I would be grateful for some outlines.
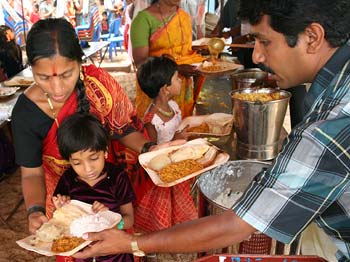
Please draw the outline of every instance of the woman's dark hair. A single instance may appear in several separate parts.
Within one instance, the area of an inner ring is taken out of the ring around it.
[[[142,90],[148,97],[153,98],[157,97],[159,93],[161,88],[165,85],[171,85],[171,79],[178,68],[177,64],[171,59],[164,55],[159,57],[149,57],[140,67],[137,72],[137,80]]]
[[[270,26],[276,31],[284,35],[287,42],[290,47],[294,47],[297,43],[299,34],[303,32],[307,26],[314,22],[322,25],[325,31],[325,38],[332,47],[337,47],[345,44],[350,38],[350,0],[245,0],[240,2],[240,8],[239,15],[242,20],[249,20],[250,24],[255,25],[259,23],[264,15],[269,15]]]
[[[107,130],[103,126],[99,120],[92,115],[87,113],[75,113],[64,120],[58,129],[57,134],[57,141],[59,149],[61,156],[68,161],[72,154],[81,151],[91,150],[94,151],[107,151],[107,147],[109,140],[109,136]]]
[[[40,20],[33,25],[27,36],[26,51],[29,65],[35,65],[36,61],[42,58],[49,58],[58,55],[69,59],[73,61],[77,61],[80,65],[82,62],[82,58],[84,54],[82,50],[74,28],[68,21],[63,18],[50,18],[46,19]],[[79,79],[76,84],[76,86],[78,97],[78,112],[89,112],[89,104],[86,98],[84,83]]]

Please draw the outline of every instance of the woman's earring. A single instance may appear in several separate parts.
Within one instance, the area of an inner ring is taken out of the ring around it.
[[[84,81],[84,75],[82,71],[80,71],[80,80],[83,81]]]

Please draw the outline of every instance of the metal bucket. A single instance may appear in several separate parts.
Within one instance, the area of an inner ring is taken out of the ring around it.
[[[232,91],[231,93],[232,97],[236,93],[243,93],[247,94],[251,93],[264,94],[275,92],[279,93],[280,99],[267,102],[258,101],[254,102],[242,100],[236,98],[232,98],[235,131],[237,135],[237,157],[244,159],[270,160],[276,157],[278,153],[278,144],[281,130],[291,94],[287,91],[268,88],[264,88],[256,89],[248,88]]]
[[[201,193],[208,202],[207,208],[211,215],[219,214],[232,207],[239,198],[256,175],[264,168],[270,167],[268,163],[250,160],[238,160],[227,162],[224,164],[203,174],[198,178],[197,185]],[[238,245],[228,247],[230,253],[238,253],[260,254],[269,253],[271,246],[271,238],[268,237],[258,232],[257,232],[252,235],[250,239],[244,241]]]
[[[266,78],[268,74],[264,71],[258,68],[254,68],[250,69],[246,69],[240,70],[231,75],[232,79],[232,88],[233,90],[237,89],[250,88],[252,84],[258,81],[262,80]]]

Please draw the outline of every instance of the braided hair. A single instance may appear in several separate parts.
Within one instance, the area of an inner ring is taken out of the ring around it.
[[[82,58],[84,54],[79,43],[79,40],[73,27],[68,21],[62,18],[50,18],[46,19],[40,20],[33,25],[27,36],[26,51],[29,65],[34,65],[39,59],[52,57],[58,55],[65,57],[73,61],[77,61],[80,65],[82,62]],[[86,96],[85,87],[82,80],[79,78],[74,88],[77,90],[78,104],[78,112],[89,112],[90,106],[89,102]]]

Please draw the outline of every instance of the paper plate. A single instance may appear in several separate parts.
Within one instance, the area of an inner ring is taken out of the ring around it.
[[[3,98],[8,97],[16,93],[19,88],[20,87],[0,87],[0,98]]]
[[[11,80],[4,81],[4,84],[7,86],[12,86],[27,87],[33,84],[34,83],[34,79],[30,77],[24,77],[16,76],[10,79]]]
[[[35,245],[32,244],[34,239],[35,239],[35,235],[31,235],[23,239],[16,241],[19,246],[27,250],[36,252],[42,255],[49,256],[59,255],[62,256],[70,256],[77,252],[91,243],[91,241],[86,241],[70,251],[59,253],[52,252],[51,249],[52,242],[41,242]],[[117,213],[110,211],[103,211],[98,214],[110,222],[110,228],[111,228],[117,225],[121,219],[121,215]],[[82,209],[87,215],[94,214],[91,209],[92,205],[76,200],[71,200],[69,205],[75,205]]]
[[[218,149],[219,151],[212,165],[206,167],[199,171],[190,174],[174,181],[167,183],[161,180],[158,173],[154,170],[149,167],[148,164],[152,158],[160,154],[169,153],[184,146],[203,144],[208,144],[211,146],[216,147],[209,143],[204,139],[199,138],[199,139],[192,140],[182,145],[178,146],[173,146],[155,151],[153,151],[142,154],[139,155],[139,161],[142,166],[146,171],[152,180],[155,185],[162,187],[170,187],[180,183],[197,176],[222,164],[228,161],[229,157],[228,153],[223,152]]]
[[[203,63],[197,67],[197,70],[203,74],[204,75],[213,76],[217,76],[229,73],[231,73],[239,69],[243,69],[244,68],[243,65],[237,64],[232,62],[224,61],[217,61],[215,65],[219,69],[213,70],[209,69],[210,67],[203,66]]]
[[[188,132],[188,134],[195,136],[207,137],[216,136],[220,137],[221,136],[225,136],[230,135],[233,125],[233,115],[224,113],[215,113],[207,115],[190,116],[183,119],[178,128],[179,131],[187,127],[189,128],[198,126],[205,122],[209,124],[209,129],[214,130],[211,132]]]

